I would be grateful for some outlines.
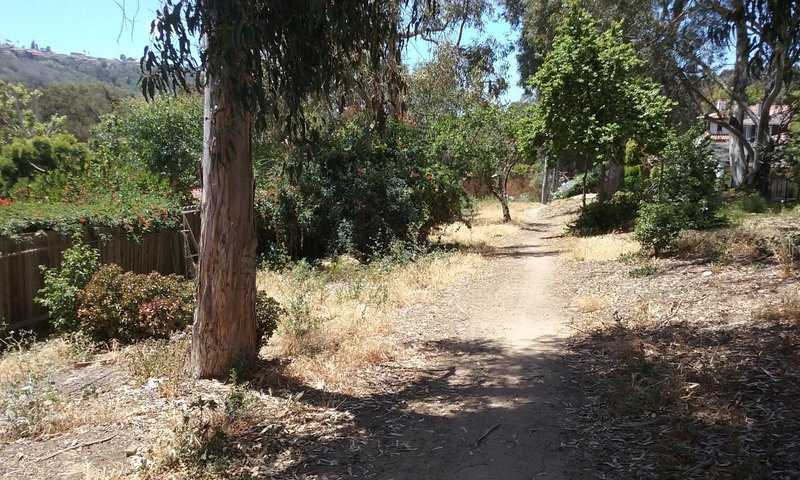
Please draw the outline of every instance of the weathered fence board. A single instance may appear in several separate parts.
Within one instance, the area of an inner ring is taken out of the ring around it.
[[[32,300],[43,286],[43,277],[40,266],[60,267],[62,259],[62,252],[72,244],[72,237],[53,232],[40,235],[32,235],[19,240],[0,238],[0,323],[6,324],[9,329],[22,327],[47,319],[47,312]],[[189,272],[185,255],[184,241],[179,231],[168,231],[144,234],[138,242],[128,238],[122,231],[112,232],[112,239],[102,243],[97,236],[86,233],[84,240],[100,249],[101,263],[116,263],[125,270],[141,273],[156,271],[163,274],[175,273],[182,274]],[[199,232],[199,218],[195,215],[188,217],[193,231]]]

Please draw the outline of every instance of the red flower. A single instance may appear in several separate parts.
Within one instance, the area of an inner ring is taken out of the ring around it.
[[[163,216],[161,217],[165,219],[169,218],[169,215],[165,213],[160,216]]]
[[[86,221],[86,219],[84,218],[80,218],[78,219],[79,223],[84,224]]]
[[[137,217],[142,218],[144,217],[144,214],[142,213],[137,213]]]
[[[276,204],[279,204],[280,203],[280,199],[276,197],[274,200],[275,205]]]
[[[144,223],[145,227],[149,229],[152,228],[152,222],[148,221]]]
[[[361,174],[362,174],[364,170],[362,169],[364,168],[359,167],[356,169],[356,173],[360,175]]]
[[[429,173],[429,174],[426,175],[426,179],[428,180],[432,180],[433,179],[433,175]]]

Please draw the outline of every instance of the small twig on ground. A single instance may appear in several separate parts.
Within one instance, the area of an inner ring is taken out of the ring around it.
[[[500,424],[496,424],[491,427],[480,437],[472,444],[473,447],[477,447],[484,439],[496,429],[502,425]]]
[[[106,442],[111,440],[117,436],[117,434],[110,435],[111,436],[97,440],[74,445],[60,450],[53,453],[44,457],[36,459],[37,462],[40,462],[48,460],[68,451],[90,446],[97,444]]]

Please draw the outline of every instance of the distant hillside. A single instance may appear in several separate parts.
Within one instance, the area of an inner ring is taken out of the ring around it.
[[[25,85],[31,88],[47,87],[52,84],[81,84],[101,82],[110,84],[130,92],[138,91],[137,83],[140,75],[139,64],[136,59],[104,59],[91,57],[77,53],[66,55],[44,50],[21,48],[6,44],[0,44],[0,79]]]

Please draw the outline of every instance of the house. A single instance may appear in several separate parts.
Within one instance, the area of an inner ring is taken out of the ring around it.
[[[770,109],[769,134],[774,137],[786,132],[793,113],[789,105],[773,105]],[[718,143],[727,142],[731,133],[727,129],[711,120],[708,120],[708,132],[713,142]],[[756,126],[754,121],[749,115],[745,115],[744,122],[744,134],[750,142],[755,141],[756,133]],[[722,118],[724,121],[729,114],[725,100],[717,100],[717,110],[723,114]],[[757,114],[760,110],[760,105],[751,105],[749,109]],[[719,114],[715,112],[709,114],[706,118],[716,119],[721,118]]]
[[[721,113],[713,112],[703,117],[707,124],[707,134],[711,141],[715,156],[718,160],[718,177],[722,179],[730,168],[729,145],[731,134],[727,129],[713,120],[719,119],[726,120],[730,113],[725,100],[717,100],[716,110]],[[774,105],[770,108],[769,133],[777,146],[787,143],[789,137],[788,126],[792,118],[793,111],[789,105]],[[770,173],[770,191],[774,200],[797,200],[800,190],[795,183],[779,175]],[[757,126],[753,118],[746,114],[743,123],[743,133],[749,142],[756,142]],[[749,106],[752,112],[759,113],[761,109],[759,104]]]

